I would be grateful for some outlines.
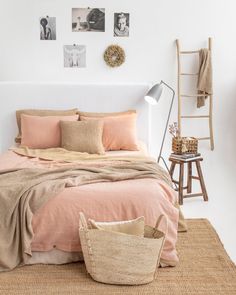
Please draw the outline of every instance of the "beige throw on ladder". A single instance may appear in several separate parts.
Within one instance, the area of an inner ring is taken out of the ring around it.
[[[205,99],[207,99],[207,96],[212,94],[212,68],[211,55],[211,51],[207,49],[201,49],[199,52],[199,71],[197,87],[198,91],[198,94],[206,94],[206,96],[199,96],[197,100],[197,107],[199,108],[205,105]]]

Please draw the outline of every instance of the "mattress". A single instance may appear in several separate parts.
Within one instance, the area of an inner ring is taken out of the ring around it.
[[[179,211],[175,206],[177,199],[176,192],[162,180],[148,178],[140,179],[90,184],[77,187],[69,187],[55,197],[50,200],[42,207],[37,211],[33,217],[32,224],[34,232],[34,237],[31,245],[32,257],[27,264],[42,263],[60,264],[77,261],[82,259],[80,242],[78,233],[79,219],[79,212],[83,211],[87,217],[92,218],[98,221],[114,221],[134,219],[140,216],[144,216],[147,225],[155,226],[156,221],[160,214],[164,214],[168,216],[169,220],[169,227],[162,255],[162,261],[168,265],[176,265],[178,261],[178,257],[175,246],[177,239],[177,235]],[[60,166],[60,163],[52,163],[48,161],[18,155],[12,151],[9,151],[0,156],[0,165],[1,169],[6,169],[16,167],[24,168],[27,167],[46,167],[52,165]],[[109,152],[106,154],[115,157],[134,155],[147,155],[147,150],[144,145],[138,152],[122,151]]]

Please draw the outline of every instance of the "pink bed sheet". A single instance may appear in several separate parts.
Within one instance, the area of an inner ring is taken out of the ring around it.
[[[79,222],[79,212],[83,211],[87,217],[100,221],[116,221],[133,219],[144,215],[146,224],[154,226],[159,215],[164,214],[168,216],[169,220],[169,228],[161,258],[169,264],[174,266],[178,261],[177,251],[175,247],[177,239],[177,234],[179,211],[174,205],[177,199],[176,192],[165,183],[154,179],[140,179],[138,180],[129,180],[117,182],[91,184],[78,187],[67,188],[61,193],[49,201],[41,208],[36,213],[33,218],[34,238],[32,242],[32,251],[48,251],[54,248],[65,251],[72,252],[77,252],[81,250],[78,232]],[[9,151],[0,156],[0,169],[6,169],[16,167],[53,166],[56,164],[16,155],[13,151]]]

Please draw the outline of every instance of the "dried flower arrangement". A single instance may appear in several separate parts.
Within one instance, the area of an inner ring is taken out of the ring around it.
[[[177,122],[173,122],[175,123],[169,125],[169,130],[170,134],[174,137],[180,137],[180,132],[178,127],[178,123]]]

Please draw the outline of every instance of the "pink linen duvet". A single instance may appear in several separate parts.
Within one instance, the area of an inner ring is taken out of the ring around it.
[[[167,185],[164,181],[160,180],[146,178],[141,179],[89,184],[77,187],[69,187],[55,197],[51,199],[35,213],[32,223],[34,234],[34,238],[31,245],[31,250],[45,252],[54,249],[62,250],[68,252],[79,252],[81,249],[78,232],[79,220],[79,212],[83,211],[87,217],[91,218],[98,221],[116,221],[133,219],[141,216],[145,217],[146,224],[154,226],[159,215],[164,214],[168,216],[169,220],[169,228],[161,259],[164,264],[176,266],[178,259],[176,248],[179,211],[174,205],[177,203],[177,196],[173,189]],[[18,155],[11,151],[9,151],[0,156],[0,169],[5,169],[17,167],[25,168],[32,167],[43,167],[54,168],[63,165],[70,165],[67,163],[58,163],[54,161],[45,161]]]

